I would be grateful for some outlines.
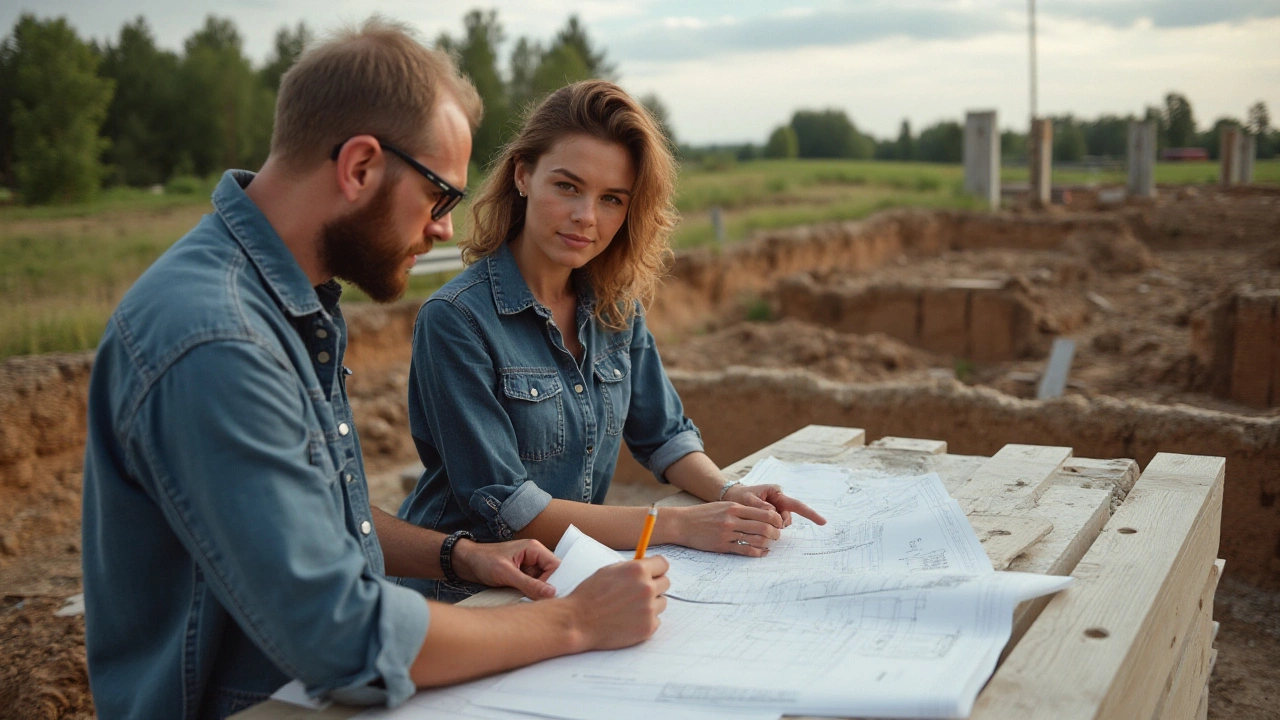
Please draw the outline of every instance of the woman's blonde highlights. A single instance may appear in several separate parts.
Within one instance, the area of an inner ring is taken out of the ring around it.
[[[613,330],[624,330],[641,305],[650,303],[671,257],[669,238],[679,219],[673,204],[677,168],[663,133],[647,111],[619,87],[606,81],[594,80],[572,84],[551,94],[530,112],[520,133],[502,150],[471,204],[469,235],[458,243],[468,264],[493,253],[523,229],[527,199],[520,196],[514,182],[516,166],[522,162],[530,168],[559,141],[570,135],[585,135],[624,146],[631,155],[636,168],[636,181],[631,193],[627,217],[608,247],[584,268],[597,299],[595,314],[600,323]]]

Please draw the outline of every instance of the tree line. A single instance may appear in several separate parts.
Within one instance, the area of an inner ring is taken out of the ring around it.
[[[778,158],[840,158],[957,163],[963,160],[963,124],[956,121],[939,121],[914,134],[909,121],[903,120],[896,138],[878,140],[860,131],[843,110],[796,110],[789,123],[775,128],[762,146],[748,145],[717,149],[735,151],[739,160],[755,157]],[[1172,92],[1165,95],[1163,107],[1148,107],[1143,117],[1104,115],[1090,121],[1070,115],[1053,116],[1053,161],[1073,164],[1090,158],[1115,160],[1125,157],[1129,123],[1137,118],[1157,122],[1159,150],[1176,147],[1198,147],[1207,150],[1211,159],[1217,160],[1222,129],[1233,125],[1257,137],[1257,156],[1270,159],[1280,153],[1280,131],[1270,126],[1269,112],[1262,100],[1249,107],[1245,121],[1230,117],[1219,118],[1209,127],[1198,131],[1191,103],[1183,94]],[[1016,162],[1027,159],[1027,134],[1006,129],[1001,135],[1002,158]]]
[[[260,67],[244,55],[243,38],[232,20],[210,15],[176,53],[159,47],[149,23],[141,16],[123,26],[116,38],[102,43],[81,40],[66,18],[44,19],[24,13],[0,45],[0,182],[30,204],[84,201],[105,185],[196,187],[181,181],[234,167],[257,168],[269,151],[275,98],[281,77],[315,37],[304,23],[278,29],[271,53]],[[520,36],[504,60],[500,53],[508,38],[495,10],[473,10],[464,15],[461,35],[441,34],[435,45],[453,54],[485,103],[485,117],[474,138],[472,160],[481,170],[516,129],[525,110],[542,96],[568,83],[589,78],[617,79],[616,68],[575,15],[547,42]],[[728,155],[737,158],[852,158],[960,163],[963,156],[963,127],[958,121],[939,121],[915,133],[905,119],[896,138],[878,139],[858,129],[845,111],[800,109],[762,144],[702,147],[677,144],[666,107],[655,94],[640,98],[666,131],[673,148],[686,159]],[[1148,107],[1145,117],[1159,122],[1160,147],[1203,147],[1216,159],[1221,128],[1233,123],[1258,136],[1258,156],[1268,158],[1280,153],[1280,136],[1261,101],[1250,107],[1245,121],[1223,118],[1199,130],[1189,100],[1179,93],[1168,93],[1162,107]],[[1130,116],[1105,115],[1090,121],[1067,115],[1054,118],[1054,157],[1057,162],[1124,157]],[[1026,158],[1026,134],[1005,130],[1001,139],[1003,156],[1015,162]]]
[[[245,55],[243,39],[233,20],[210,15],[176,53],[159,47],[149,23],[141,16],[123,26],[117,37],[104,43],[82,40],[65,17],[44,20],[25,13],[0,45],[0,184],[15,190],[26,204],[89,200],[102,186],[125,185],[144,187],[208,175],[232,167],[257,168],[269,151],[275,99],[280,79],[315,36],[305,23],[279,29],[266,62],[258,67]],[[568,83],[594,77],[614,79],[615,70],[575,16],[547,43],[522,37],[515,42],[505,74],[500,68],[499,46],[507,39],[495,11],[473,10],[465,16],[461,36],[441,35],[435,45],[452,53],[478,89],[487,110],[474,142],[473,161],[482,166],[515,130],[520,114],[533,101]],[[663,124],[668,114],[655,95],[642,98]]]

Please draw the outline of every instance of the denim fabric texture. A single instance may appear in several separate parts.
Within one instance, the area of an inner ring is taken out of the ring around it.
[[[548,309],[534,298],[507,245],[473,264],[439,290],[421,308],[415,325],[408,394],[411,432],[425,470],[398,515],[422,527],[443,531],[469,530],[481,541],[509,541],[555,499],[603,504],[624,439],[634,457],[663,482],[665,469],[688,453],[704,450],[702,440],[664,371],[654,340],[639,312],[623,332],[610,331],[593,319],[594,297],[576,272],[578,336],[584,350],[581,363],[568,351]],[[456,602],[483,588],[473,585],[456,586],[440,581],[404,578],[397,581],[437,600]]]
[[[243,191],[254,175],[232,170],[213,192],[213,212],[161,257],[129,290],[110,320],[97,353],[90,388],[83,502],[83,555],[88,667],[98,718],[219,718],[265,697],[292,678],[301,679],[312,694],[358,704],[401,703],[415,691],[408,672],[425,636],[429,612],[422,597],[385,579],[381,549],[372,522],[361,452],[345,390],[343,359],[347,332],[338,304],[340,287],[332,282],[314,288],[267,220]]]

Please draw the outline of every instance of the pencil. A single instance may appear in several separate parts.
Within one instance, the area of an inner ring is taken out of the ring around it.
[[[656,521],[658,511],[656,505],[652,505],[646,517],[644,526],[635,553],[634,559],[638,560],[644,558]]]

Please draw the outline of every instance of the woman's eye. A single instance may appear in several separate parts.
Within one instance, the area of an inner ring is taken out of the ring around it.
[[[555,183],[556,187],[562,190],[569,191],[573,191],[575,188],[570,182],[560,181]]]
[[[617,205],[621,206],[623,204],[622,200],[618,197],[614,195],[606,195],[603,199],[607,202]]]

